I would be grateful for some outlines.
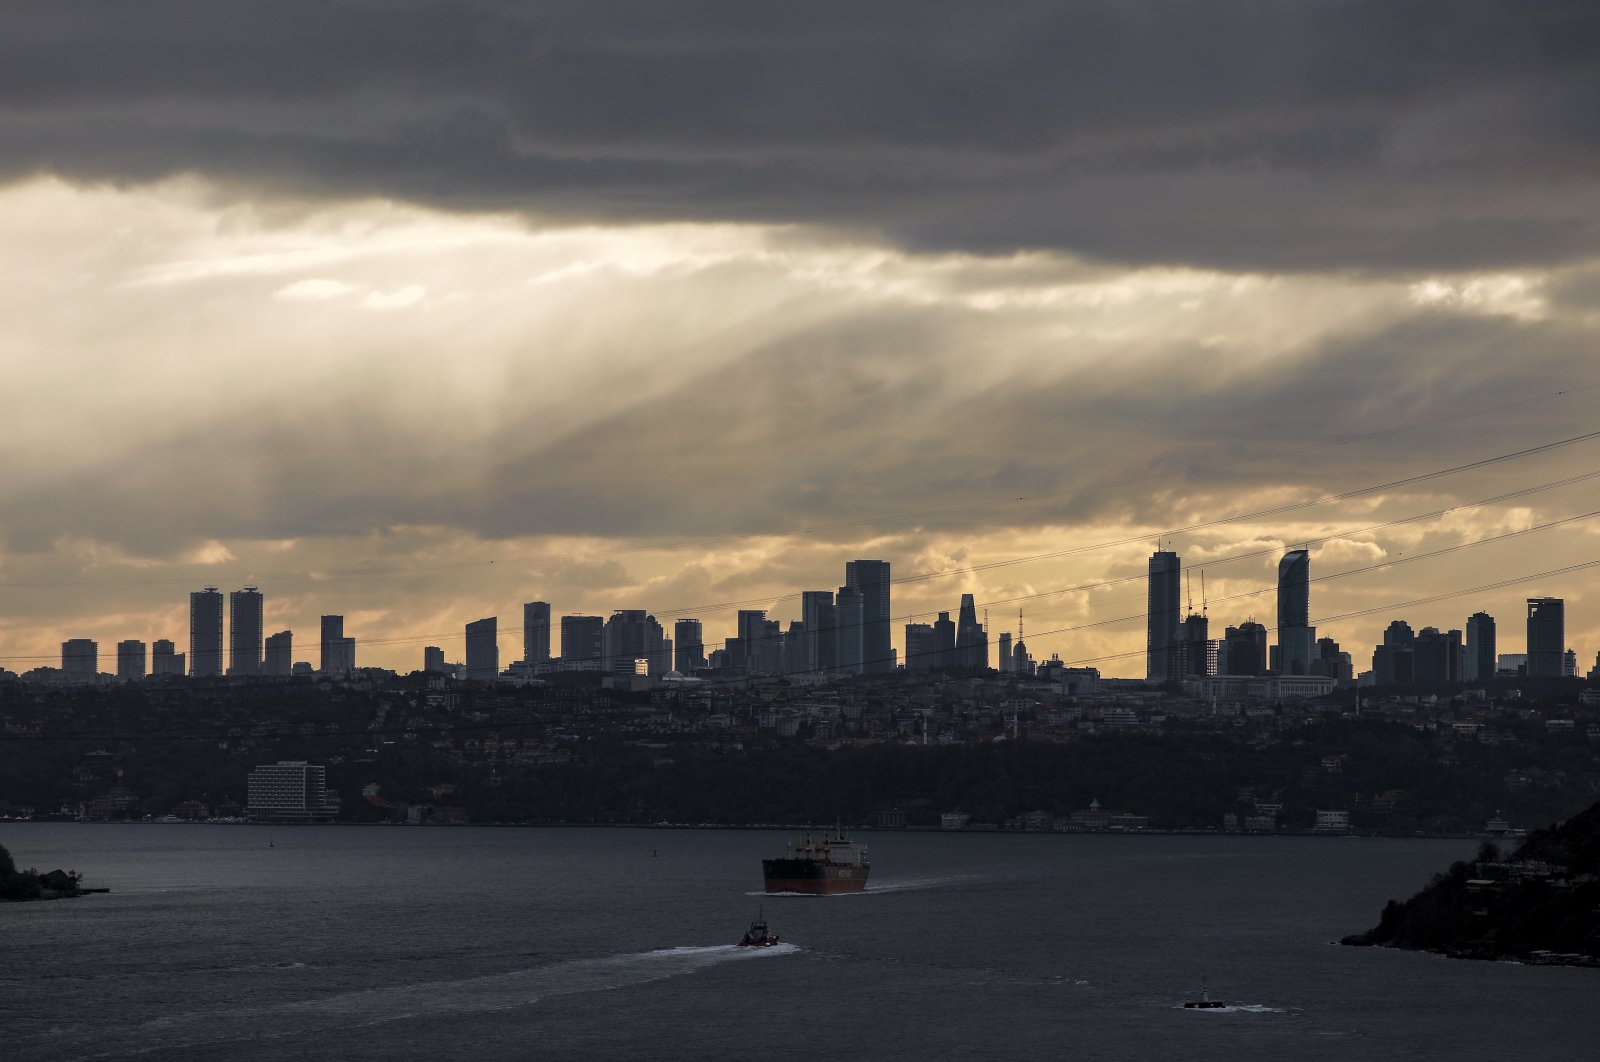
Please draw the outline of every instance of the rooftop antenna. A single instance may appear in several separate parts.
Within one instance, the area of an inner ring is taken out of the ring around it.
[[[1019,642],[1023,637],[1023,610],[1019,606],[1018,617],[1018,636]]]

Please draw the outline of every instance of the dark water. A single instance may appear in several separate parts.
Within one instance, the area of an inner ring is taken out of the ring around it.
[[[870,891],[849,897],[759,899],[759,857],[782,850],[785,835],[759,832],[444,828],[298,828],[3,824],[0,839],[24,866],[75,868],[115,892],[74,901],[0,906],[0,1057],[13,1060],[144,1057],[158,1059],[819,1059],[1045,1058],[1250,1060],[1600,1058],[1600,972],[1479,963],[1327,944],[1370,925],[1387,899],[1406,895],[1475,846],[1467,841],[1027,835],[864,834],[875,865]],[[783,946],[753,953],[732,947],[762,902]],[[1236,1005],[1221,1013],[1182,1010],[1202,985]]]

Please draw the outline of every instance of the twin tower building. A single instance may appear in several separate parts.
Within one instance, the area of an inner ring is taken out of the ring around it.
[[[267,675],[284,677],[294,673],[292,632],[286,630],[264,637],[263,596],[257,587],[251,586],[227,594],[228,632],[225,658],[224,639],[224,597],[216,587],[209,586],[190,594],[190,631],[188,673],[194,677]],[[355,670],[355,638],[344,636],[342,615],[325,615],[320,622],[321,668],[323,674],[343,675]]]

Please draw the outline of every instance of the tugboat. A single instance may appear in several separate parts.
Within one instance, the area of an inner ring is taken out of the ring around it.
[[[871,869],[865,846],[850,841],[837,824],[834,832],[817,836],[807,833],[791,844],[784,858],[762,859],[765,891],[769,893],[799,893],[826,895],[864,890]]]
[[[744,934],[737,946],[742,947],[769,947],[779,943],[779,936],[769,933],[767,924],[764,919],[764,912],[758,912],[758,917]]]
[[[1228,1005],[1222,1001],[1211,1000],[1207,989],[1203,987],[1199,1000],[1186,1001],[1183,1005],[1185,1009],[1214,1009],[1223,1008]]]

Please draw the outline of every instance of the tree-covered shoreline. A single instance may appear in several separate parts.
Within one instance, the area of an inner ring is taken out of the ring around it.
[[[41,873],[35,869],[19,870],[12,855],[4,846],[0,844],[0,901],[19,901],[67,898],[82,895],[81,878],[76,871],[57,870]]]
[[[1574,965],[1600,966],[1600,806],[1599,802],[1576,816],[1534,833],[1507,858],[1486,841],[1473,861],[1458,861],[1405,902],[1389,901],[1374,929],[1346,937],[1341,943],[1427,951],[1454,957]]]

